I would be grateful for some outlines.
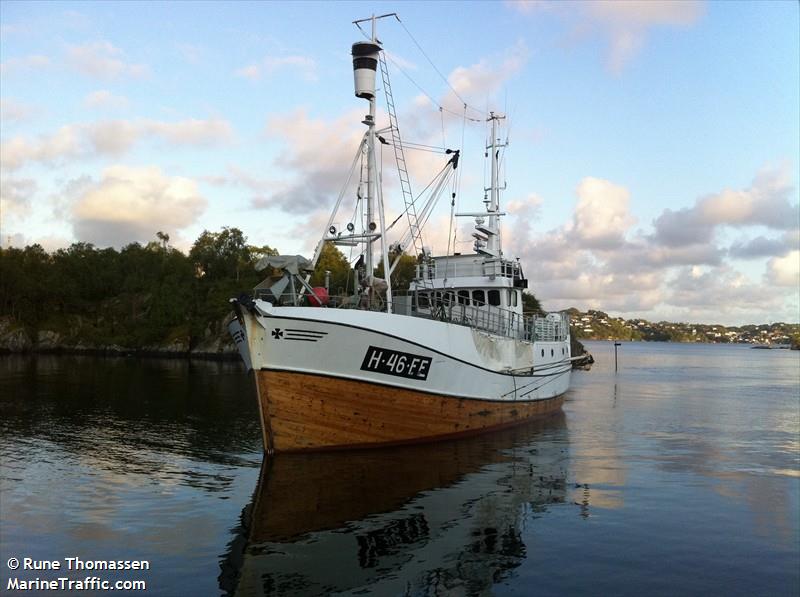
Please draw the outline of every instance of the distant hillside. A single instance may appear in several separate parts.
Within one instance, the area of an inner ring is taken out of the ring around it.
[[[713,343],[739,343],[785,345],[800,343],[800,324],[777,323],[756,325],[734,326],[726,326],[714,324],[659,322],[655,323],[641,319],[624,319],[620,317],[613,317],[601,311],[593,310],[582,312],[574,308],[569,310],[573,333],[577,338],[595,340],[630,340]]]

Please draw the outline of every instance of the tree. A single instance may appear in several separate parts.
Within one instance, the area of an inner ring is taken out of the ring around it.
[[[524,290],[522,294],[523,310],[526,313],[533,313],[539,315],[544,315],[544,312],[541,306],[540,301],[531,293]]]
[[[162,246],[166,251],[170,238],[169,234],[167,234],[159,230],[156,234],[157,237],[162,244]]]
[[[347,259],[337,247],[332,242],[326,242],[323,246],[318,260],[310,281],[312,286],[324,286],[325,278],[325,271],[331,271],[330,286],[330,290],[331,294],[348,294],[351,289],[354,289],[354,277]]]
[[[233,272],[238,281],[241,269],[251,262],[249,247],[246,242],[246,238],[238,228],[223,227],[222,232],[210,232],[205,229],[192,246],[189,256],[197,266],[199,275],[208,279],[218,279],[225,278]]]

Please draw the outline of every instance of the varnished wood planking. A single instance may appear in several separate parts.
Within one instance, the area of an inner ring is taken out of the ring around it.
[[[561,408],[563,396],[537,401],[502,402],[454,398],[357,381],[289,372],[261,370],[256,372],[265,441],[269,451],[284,452],[359,447],[433,440],[513,425],[528,419],[549,414]]]

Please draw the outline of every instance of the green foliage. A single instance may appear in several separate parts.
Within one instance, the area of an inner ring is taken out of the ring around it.
[[[324,286],[325,278],[325,271],[330,271],[330,293],[333,295],[343,295],[352,294],[354,290],[354,276],[346,257],[330,242],[326,242],[322,249],[314,272],[310,280],[311,286]]]
[[[543,315],[544,313],[539,300],[531,293],[527,291],[523,291],[522,295],[523,303],[523,311],[526,313],[534,313],[538,315]]]
[[[112,248],[99,249],[88,243],[77,243],[49,254],[39,244],[20,249],[0,249],[0,315],[8,315],[34,332],[40,329],[51,329],[67,336],[70,340],[91,345],[114,344],[131,347],[155,345],[179,335],[192,346],[200,341],[210,323],[217,323],[230,309],[228,299],[252,289],[261,277],[254,267],[256,260],[266,254],[278,254],[269,247],[249,247],[241,231],[235,228],[224,228],[219,232],[203,232],[187,255],[169,246],[169,234],[158,232],[157,240],[146,244],[132,243],[118,251]]]
[[[396,291],[408,291],[411,281],[415,278],[417,259],[411,255],[401,254],[399,257],[399,261],[395,267],[391,277],[392,288]],[[385,278],[383,264],[381,261],[377,267],[375,273],[376,277]],[[396,257],[393,255],[389,256],[390,267]]]

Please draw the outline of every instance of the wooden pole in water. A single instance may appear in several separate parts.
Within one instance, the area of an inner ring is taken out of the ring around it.
[[[619,371],[618,370],[618,365],[617,350],[620,345],[621,347],[621,343],[614,341],[615,361],[615,372]]]

